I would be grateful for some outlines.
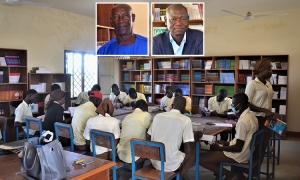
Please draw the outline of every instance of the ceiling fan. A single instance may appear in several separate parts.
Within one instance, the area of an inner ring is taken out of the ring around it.
[[[0,0],[0,1],[2,4],[3,5],[9,6],[22,5],[30,5],[39,6],[52,7],[52,5],[39,3],[32,2],[28,1],[18,0]]]
[[[287,13],[279,14],[264,14],[253,16],[249,9],[249,0],[248,1],[248,13],[247,11],[246,16],[241,15],[227,10],[222,10],[222,11],[232,14],[239,16],[244,18],[244,20],[249,20],[262,17],[271,16],[281,16],[288,15]]]

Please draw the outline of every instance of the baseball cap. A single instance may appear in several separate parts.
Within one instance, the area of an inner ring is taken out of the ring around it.
[[[94,97],[98,98],[102,100],[102,93],[98,91],[93,91],[91,92],[89,97]]]

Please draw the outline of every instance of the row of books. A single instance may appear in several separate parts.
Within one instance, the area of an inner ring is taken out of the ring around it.
[[[252,75],[250,74],[243,73],[239,73],[238,76],[238,82],[241,83],[247,83],[251,81],[252,79]]]
[[[192,101],[193,100],[192,104],[193,102],[193,105],[199,105],[201,110],[202,107],[205,107],[205,99],[202,97],[193,97]]]
[[[223,83],[234,83],[234,73],[220,73],[220,82]]]
[[[217,95],[219,91],[219,90],[224,89],[226,89],[228,92],[228,96],[231,96],[231,98],[234,94],[234,86],[229,86],[215,85],[214,88],[214,94]]]
[[[171,61],[160,61],[162,62],[157,62],[159,70],[160,69],[171,69]]]
[[[206,84],[205,86],[205,90],[204,91],[206,95],[212,95],[213,91],[213,89],[212,85]]]
[[[181,79],[179,80],[184,81],[189,81],[190,79],[190,75],[188,74],[181,74]]]
[[[150,73],[146,72],[142,74],[142,81],[145,82],[149,82],[150,81],[151,83],[152,79],[152,75]]]
[[[223,59],[219,59],[221,60],[217,60],[215,64],[215,68],[218,69],[235,69],[235,60]]]
[[[179,61],[175,61],[172,65],[172,69],[189,69],[190,67],[190,60],[186,59],[183,59]]]
[[[21,64],[19,56],[3,56],[5,57],[0,57],[0,66],[21,66]]]
[[[128,72],[125,72],[123,75],[124,81],[130,81],[130,76]]]
[[[203,87],[196,87],[194,88],[195,94],[205,94],[205,88]]]
[[[272,66],[272,69],[288,69],[288,62],[271,62]]]
[[[163,19],[161,19],[161,17],[166,15],[166,9],[164,8],[160,9],[162,8],[154,8],[154,20],[159,21],[163,21]]]
[[[189,19],[203,19],[203,4],[182,4],[187,8]]]
[[[200,72],[196,72],[198,71],[194,72],[194,82],[202,82],[202,73]]]
[[[124,87],[124,91],[127,93],[128,93],[130,88],[134,88],[135,90],[136,86],[135,88],[135,84],[124,84],[123,87]]]
[[[135,70],[135,63],[131,61],[127,61],[126,64],[123,64],[122,67],[123,70]]]
[[[140,70],[151,70],[151,61],[148,62],[150,63],[146,63],[140,64]]]
[[[287,76],[284,76],[276,74],[272,74],[271,78],[270,79],[270,83],[273,84],[287,84]]]
[[[245,88],[241,87],[238,87],[237,92],[238,93],[245,93]]]
[[[0,101],[3,100],[19,99],[23,99],[23,91],[21,90],[12,90],[8,91],[0,91]]]
[[[239,69],[249,69],[253,68],[253,67],[256,62],[257,61],[245,60],[239,60]]]
[[[219,82],[220,81],[219,77],[219,73],[217,72],[206,72],[206,74],[205,81],[208,82]]]
[[[180,88],[182,91],[183,95],[189,95],[190,91],[190,86],[185,84],[175,84],[174,86],[174,90],[178,88]]]
[[[152,87],[149,85],[139,84],[139,88],[138,92],[143,93],[152,93]]]

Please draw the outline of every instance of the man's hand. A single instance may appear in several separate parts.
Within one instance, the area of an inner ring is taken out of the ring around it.
[[[218,143],[216,144],[219,144],[225,146],[229,146],[229,142],[221,140],[216,142]]]
[[[215,143],[210,146],[210,150],[215,151],[221,151],[222,150],[222,146],[221,148],[222,144],[221,146],[219,145],[221,144]]]
[[[274,113],[269,110],[266,109],[265,112],[267,118],[272,118],[274,115]]]
[[[209,115],[214,116],[218,116],[218,114],[215,110],[209,113],[211,114]]]
[[[203,135],[202,131],[194,131],[194,137],[195,141],[199,141],[199,140]]]
[[[230,114],[226,116],[228,117],[228,118],[232,120],[239,119],[239,116],[235,114]]]

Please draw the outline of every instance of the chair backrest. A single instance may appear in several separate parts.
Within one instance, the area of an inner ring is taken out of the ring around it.
[[[71,151],[74,152],[74,136],[72,126],[71,124],[68,124],[56,122],[55,121],[54,126],[56,139],[59,139],[59,137],[62,137],[70,139],[71,143]]]
[[[7,122],[7,118],[3,116],[0,116],[0,129],[2,134],[3,142],[6,143],[6,130]]]
[[[260,162],[260,160],[262,157],[262,148],[264,135],[264,131],[262,130],[258,130],[260,131],[255,132],[252,136],[250,152],[250,164],[254,163],[254,160],[256,163],[256,161]],[[253,167],[252,165],[251,167]]]
[[[102,131],[94,129],[91,129],[90,132],[90,136],[92,145],[93,157],[96,157],[96,145],[99,146],[107,148],[112,149],[112,159],[115,163],[116,161],[115,143],[115,141],[114,143],[115,138],[113,133]]]
[[[164,162],[166,161],[165,152],[165,148],[164,144],[160,142],[151,141],[139,139],[132,138],[134,139],[131,139],[130,143],[132,158],[133,169],[131,170],[135,171],[135,156],[142,157],[140,158],[145,158],[155,160],[157,160],[161,162],[161,179],[164,179]],[[133,172],[132,176],[134,174]]]
[[[34,130],[39,131],[41,137],[43,130],[42,125],[42,121],[39,119],[31,117],[26,117],[25,119],[27,132],[26,135],[27,133],[27,138],[29,138],[29,129],[30,129]]]

